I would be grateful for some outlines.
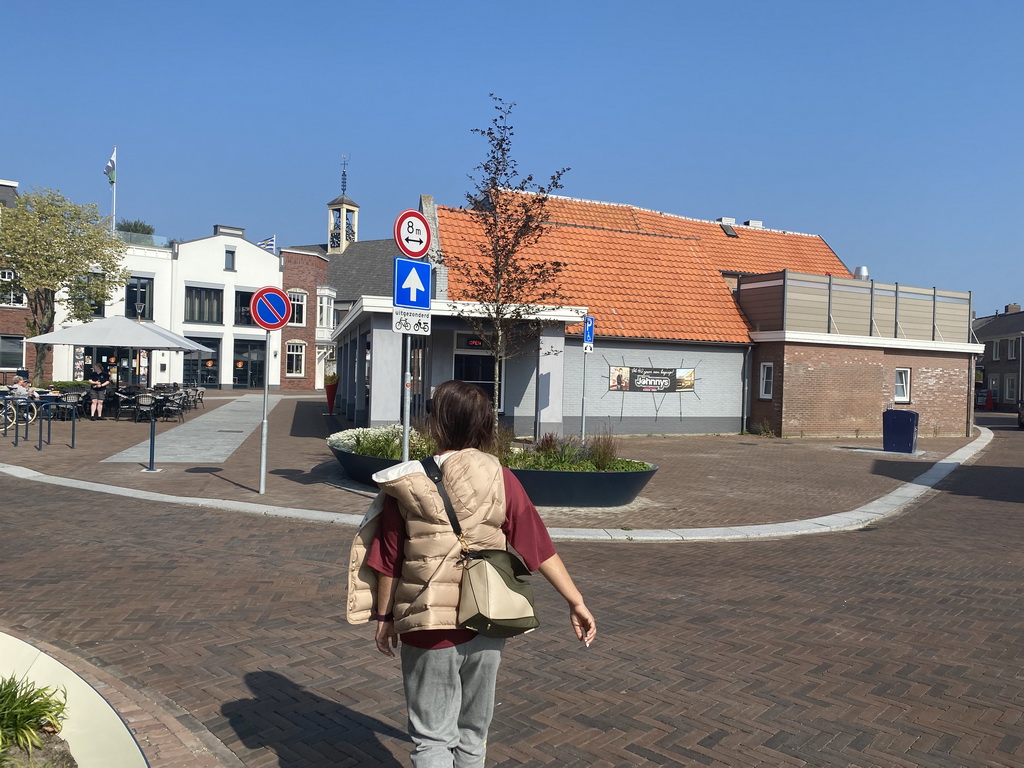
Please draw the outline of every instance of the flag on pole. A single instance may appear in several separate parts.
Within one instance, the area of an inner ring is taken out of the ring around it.
[[[267,250],[273,254],[276,250],[276,233],[273,236],[264,240],[257,242],[256,245]]]
[[[111,185],[116,184],[116,146],[109,160],[105,167],[103,172],[107,177]]]

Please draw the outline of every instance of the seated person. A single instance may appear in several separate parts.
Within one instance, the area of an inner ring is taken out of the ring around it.
[[[14,382],[9,391],[10,395],[16,397],[23,397],[35,400],[39,397],[35,389],[26,378],[15,375]]]

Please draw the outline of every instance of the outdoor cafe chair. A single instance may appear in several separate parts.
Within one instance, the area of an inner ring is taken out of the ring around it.
[[[134,421],[137,422],[143,419],[152,420],[156,417],[158,404],[155,395],[143,392],[135,396],[135,406]]]
[[[184,392],[179,392],[164,397],[161,406],[161,415],[164,421],[168,421],[172,418],[177,418],[179,422],[185,422],[184,411]]]
[[[79,415],[83,397],[82,393],[78,392],[64,392],[60,397],[57,403],[54,404],[53,411],[55,418],[62,420],[75,417]]]
[[[196,406],[202,406],[205,411],[204,396],[206,389],[205,387],[200,387],[196,389]]]
[[[121,392],[115,392],[118,399],[118,407],[115,416],[115,421],[119,421],[123,414],[126,418],[130,415],[134,418],[137,411],[137,397],[128,395]]]

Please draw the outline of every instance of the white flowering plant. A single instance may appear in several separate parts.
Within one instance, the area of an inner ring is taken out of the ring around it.
[[[385,459],[400,459],[402,447],[402,424],[392,424],[379,427],[356,428],[334,433],[327,438],[328,445],[337,450]],[[410,427],[410,460],[418,460],[434,454],[433,441],[430,436]]]

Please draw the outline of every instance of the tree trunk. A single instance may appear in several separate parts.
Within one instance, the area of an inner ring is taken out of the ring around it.
[[[503,355],[504,347],[504,338],[500,324],[496,330],[496,343],[493,350],[493,370],[494,388],[492,402],[493,421],[496,431],[499,423],[500,389],[501,385],[500,376],[500,362]]]
[[[31,376],[32,380],[33,387],[39,387],[44,379],[46,361],[52,347],[48,344],[36,344],[36,356]]]

